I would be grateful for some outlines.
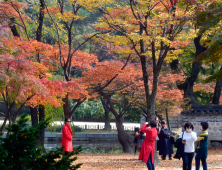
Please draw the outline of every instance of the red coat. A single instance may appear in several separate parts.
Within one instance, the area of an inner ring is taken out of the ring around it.
[[[139,156],[139,160],[141,160],[146,163],[147,163],[148,159],[151,153],[152,162],[153,164],[154,160],[155,143],[156,135],[157,137],[157,132],[156,127],[151,128],[149,129],[145,123],[144,123],[142,127],[141,126],[141,130],[145,133],[146,133],[146,136],[143,142],[140,152]]]
[[[62,146],[64,146],[64,151],[68,151],[69,152],[73,151],[72,141],[72,137],[73,133],[72,135],[72,130],[70,126],[66,124],[65,125],[62,130]]]

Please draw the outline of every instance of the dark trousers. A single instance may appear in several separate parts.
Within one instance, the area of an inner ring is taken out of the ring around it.
[[[172,158],[172,154],[169,154],[169,158]],[[163,155],[162,158],[165,159],[166,157],[166,155]]]
[[[147,164],[148,170],[155,170],[154,162],[153,164],[152,162],[151,153],[148,159]]]
[[[68,151],[64,151],[64,155],[68,155]]]
[[[192,161],[194,156],[194,152],[190,153],[184,153],[182,157],[183,161],[183,170],[191,170],[192,168]]]
[[[203,159],[202,157],[201,162],[202,162],[203,170],[207,170],[207,164],[206,159]],[[195,161],[196,165],[196,170],[199,170],[200,168],[200,159],[196,159]]]

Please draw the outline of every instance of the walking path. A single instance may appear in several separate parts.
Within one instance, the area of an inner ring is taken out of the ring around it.
[[[77,156],[78,158],[74,163],[83,163],[82,170],[113,170],[147,170],[146,164],[144,162],[140,162],[138,159],[139,154],[137,153],[135,157],[134,154],[121,153],[119,154],[81,154]],[[207,159],[208,169],[209,170],[222,170],[222,149],[209,149],[209,154]],[[175,159],[171,160],[167,160],[163,161],[161,159],[159,163],[155,163],[155,170],[182,170],[182,158],[181,160]],[[195,161],[193,158],[192,169],[193,170],[195,170]],[[161,158],[158,154],[159,159]],[[202,170],[202,167],[199,169]]]

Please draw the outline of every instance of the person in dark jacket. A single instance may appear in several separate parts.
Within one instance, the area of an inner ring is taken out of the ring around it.
[[[135,147],[134,156],[135,156],[137,148],[139,136],[139,128],[136,128],[135,130],[135,134],[134,141]]]
[[[162,120],[164,121],[161,121],[161,126],[162,126],[159,136],[159,155],[162,155],[162,160],[166,160],[166,155],[169,155],[169,160],[172,160],[172,154],[174,153],[172,144],[171,143],[170,139],[171,133],[167,127],[166,126],[166,121]]]
[[[196,170],[199,170],[200,168],[200,160],[202,161],[203,169],[203,170],[207,170],[207,163],[206,161],[208,153],[208,123],[206,122],[202,122],[201,121],[202,131],[199,137],[197,137],[198,144],[197,147],[197,153],[195,158]]]

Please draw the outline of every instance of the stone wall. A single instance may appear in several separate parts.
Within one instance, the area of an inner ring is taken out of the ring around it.
[[[183,127],[182,115],[180,114],[176,116],[169,116],[169,123],[172,129],[173,128],[178,128],[178,124],[179,122],[179,126],[182,127]]]
[[[184,124],[189,121],[190,122],[194,125],[194,131],[199,135],[201,131],[201,127],[200,122],[205,121],[207,121],[209,125],[208,134],[209,132],[209,141],[213,140],[218,141],[222,141],[222,115],[213,115],[215,116],[203,115],[199,116],[195,115],[182,115],[182,120],[183,124]]]
[[[172,129],[173,128],[178,128],[178,123],[179,121],[179,126],[183,126],[182,115],[180,114],[181,115],[173,116],[169,116],[169,123]],[[140,128],[142,125],[142,124],[146,122],[146,118],[145,117],[141,115],[140,124]]]

